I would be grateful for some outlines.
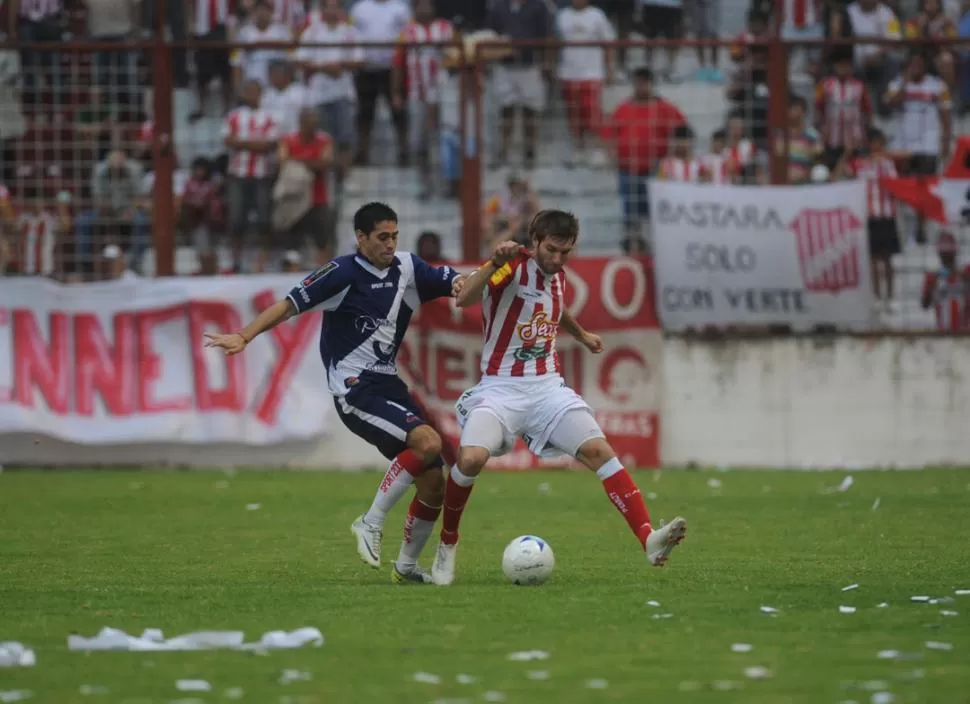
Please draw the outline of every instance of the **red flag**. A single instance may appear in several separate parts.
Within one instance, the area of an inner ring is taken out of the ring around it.
[[[881,184],[892,196],[912,207],[925,218],[935,220],[945,224],[959,223],[970,220],[970,137],[959,137],[955,152],[942,176],[926,176],[882,179]]]

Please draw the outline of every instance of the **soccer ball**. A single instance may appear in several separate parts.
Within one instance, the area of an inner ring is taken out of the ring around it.
[[[518,537],[511,541],[505,549],[502,563],[503,571],[508,579],[516,585],[540,585],[547,581],[552,574],[555,564],[554,554],[548,543],[539,537],[530,535],[525,535]]]

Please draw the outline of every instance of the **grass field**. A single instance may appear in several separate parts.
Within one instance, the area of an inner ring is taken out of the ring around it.
[[[487,474],[477,486],[464,522],[458,581],[450,588],[391,585],[388,568],[375,572],[357,561],[348,526],[369,502],[378,478],[376,474],[262,473],[7,472],[0,475],[0,640],[18,640],[36,648],[36,667],[0,670],[0,690],[31,690],[34,702],[224,702],[226,689],[243,688],[242,701],[310,703],[502,701],[515,702],[887,702],[890,691],[898,702],[970,702],[970,597],[954,593],[970,587],[970,475],[956,470],[908,473],[860,473],[845,493],[822,493],[845,475],[829,473],[637,473],[655,520],[681,513],[690,520],[689,536],[664,570],[650,568],[593,477],[580,473]],[[327,637],[324,647],[259,655],[241,652],[135,653],[75,653],[65,649],[68,633],[92,635],[106,624],[139,634],[146,627],[162,628],[168,636],[200,629],[242,629],[251,641],[267,630],[317,626]],[[549,540],[557,556],[557,572],[543,588],[515,587],[505,582],[498,563],[506,541],[528,531]],[[389,519],[384,559],[396,556],[402,507]],[[203,678],[214,686],[210,694],[176,692],[175,681],[184,678]],[[536,649],[549,651],[545,662],[511,662],[508,653]],[[309,672],[312,680],[279,684],[284,668]],[[769,679],[747,679],[746,667],[767,667]],[[414,681],[416,671],[440,675],[439,685]],[[80,685],[105,686],[107,694],[81,696]],[[953,598],[937,604],[910,602],[913,595]],[[952,651],[928,649],[927,640],[952,644]],[[901,659],[877,659],[882,650],[899,650]],[[734,642],[753,645],[750,653],[733,653]],[[477,678],[470,685],[456,682],[459,673]],[[760,612],[762,604],[779,609],[776,617]],[[852,615],[839,613],[839,605],[858,607]],[[531,679],[531,671],[545,671],[549,679]]]

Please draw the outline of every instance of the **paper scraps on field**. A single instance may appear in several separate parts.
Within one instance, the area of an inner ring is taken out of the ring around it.
[[[4,691],[0,691],[0,701],[4,704],[22,701],[33,697],[33,692],[29,690],[8,690]]]
[[[6,642],[0,642],[0,668],[17,667],[33,667],[36,663],[36,656],[34,650],[17,641],[8,641]]]
[[[526,673],[529,680],[544,681],[550,679],[550,672],[543,670],[531,670]]]
[[[773,615],[777,615],[780,611],[776,608],[771,606],[764,605],[760,605],[760,611],[765,614]]]
[[[225,690],[223,694],[224,698],[231,700],[237,700],[242,699],[245,693],[244,689],[240,687],[232,687]]]
[[[671,613],[654,613],[651,618],[654,620],[660,620],[672,618],[675,615]]]
[[[228,649],[261,652],[280,649],[294,649],[308,646],[319,647],[324,644],[324,637],[318,628],[306,627],[291,631],[270,631],[263,634],[258,642],[244,643],[244,631],[198,631],[166,639],[161,629],[145,629],[141,636],[134,636],[118,629],[105,627],[96,636],[89,638],[72,634],[68,638],[68,650],[75,651],[188,651]]]
[[[462,673],[461,673],[456,676],[457,683],[464,685],[472,684],[476,681],[476,677]]]
[[[900,657],[900,651],[889,649],[891,650],[882,650],[877,653],[877,658],[885,660],[894,660]]]
[[[82,684],[79,688],[79,694],[86,696],[97,696],[109,693],[109,689],[106,687],[98,685],[94,685]]]
[[[699,691],[702,687],[701,683],[694,681],[681,681],[678,685],[678,691],[683,692],[692,692]]]
[[[251,503],[246,505],[246,510],[251,511],[255,511],[260,509],[262,504],[258,503]]]
[[[838,486],[830,487],[825,488],[822,492],[823,494],[838,493],[845,493],[853,486],[854,482],[852,475],[846,475]]]
[[[440,684],[441,680],[440,676],[433,673],[423,672],[419,671],[414,673],[412,677],[413,681],[428,684]]]
[[[519,651],[511,653],[507,656],[507,659],[513,661],[524,661],[545,660],[549,659],[550,655],[548,652],[540,650],[531,650],[527,651]]]
[[[871,507],[871,511],[875,511],[879,508],[881,500],[878,496],[874,501]]]
[[[278,681],[281,685],[285,685],[299,681],[310,681],[312,677],[311,673],[297,670],[295,669],[284,669],[281,673]]]
[[[895,696],[893,693],[886,691],[881,691],[873,694],[870,699],[870,704],[892,704],[895,700]]]
[[[489,702],[502,702],[506,701],[506,696],[504,693],[497,691],[491,690],[485,692],[482,696],[482,700]]]
[[[744,672],[745,676],[749,679],[761,680],[770,678],[773,674],[766,667],[760,666],[752,666],[745,668]]]
[[[858,588],[860,584],[856,583],[854,583],[840,589],[842,592],[846,592],[854,590]]]
[[[956,589],[954,593],[959,596],[965,596],[970,595],[970,589]]]
[[[722,488],[722,482],[718,479],[712,478],[707,481],[707,486],[713,489],[718,489]]]
[[[851,614],[856,612],[856,607],[844,605],[839,605],[839,612],[843,614]]]
[[[928,641],[924,644],[927,649],[945,651],[953,651],[953,645],[947,642],[933,641]]]
[[[731,651],[735,653],[747,653],[753,651],[753,645],[746,643],[735,643],[731,645]]]
[[[661,606],[661,602],[654,600],[647,600],[646,605],[653,607],[657,607]]]
[[[959,612],[951,610],[941,610],[939,615],[946,617],[954,617],[959,615]]]
[[[889,604],[886,602],[882,602],[878,604],[877,603],[877,608],[888,608]]]
[[[911,601],[916,602],[928,602],[931,600],[931,596],[922,595],[918,595],[914,596],[911,596]]]
[[[607,689],[609,685],[608,681],[604,679],[590,679],[585,682],[585,687],[588,689],[593,689],[600,690]]]
[[[736,681],[726,680],[717,680],[712,683],[712,687],[716,690],[721,691],[728,691],[742,688],[742,683]]]
[[[199,679],[181,679],[176,681],[176,688],[178,691],[189,692],[208,692],[212,690],[212,686],[208,681]]]

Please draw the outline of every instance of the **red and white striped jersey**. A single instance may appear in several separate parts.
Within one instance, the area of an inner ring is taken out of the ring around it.
[[[228,25],[232,9],[231,0],[195,0],[195,9],[193,21],[193,31],[196,36],[205,36],[220,26]]]
[[[700,181],[705,183],[724,184],[731,183],[733,175],[733,170],[731,161],[722,154],[709,153],[704,155],[699,159],[701,166]]]
[[[857,78],[849,78],[843,81],[833,75],[823,79],[816,88],[816,113],[818,117],[819,125],[826,137],[827,146],[841,147],[845,145],[848,137],[853,145],[861,145],[865,137],[865,130],[868,119],[872,112],[871,102],[865,84]]]
[[[242,106],[231,111],[227,117],[222,133],[223,138],[233,137],[242,140],[267,141],[275,141],[279,139],[279,129],[273,114],[268,111]],[[244,178],[264,178],[270,176],[272,170],[271,153],[258,153],[243,149],[232,149],[228,175]]]
[[[427,24],[411,21],[405,26],[399,37],[400,47],[395,58],[395,65],[405,71],[406,88],[409,99],[433,103],[437,103],[442,76],[441,69],[442,47],[428,46],[427,43],[446,42],[454,38],[454,28],[450,20],[436,19]]]
[[[821,20],[820,4],[818,0],[783,0],[783,7],[782,24],[799,29],[816,26]]]
[[[876,157],[871,156],[854,159],[850,165],[852,172],[856,178],[865,179],[867,183],[867,212],[869,218],[894,218],[896,214],[895,200],[881,185],[880,178],[897,178],[898,174],[893,160],[884,155]]]
[[[664,181],[685,182],[698,183],[701,179],[701,169],[702,165],[699,159],[693,158],[665,157],[660,164],[659,178]]]
[[[931,297],[935,311],[938,330],[956,331],[970,329],[970,288],[967,284],[967,280],[970,275],[970,265],[962,270],[957,271],[941,269],[935,272],[929,272],[925,275],[923,295]]]
[[[555,345],[564,304],[565,275],[562,271],[551,277],[544,274],[531,256],[524,254],[492,273],[483,295],[483,323],[485,340],[481,364],[482,376],[531,377],[561,373],[561,368]]]
[[[54,269],[54,251],[56,243],[58,226],[58,219],[53,213],[45,212],[24,213],[18,218],[17,227],[20,236],[17,257],[20,273],[31,275],[50,275]]]
[[[39,21],[49,17],[59,15],[63,9],[63,0],[20,0],[19,10],[19,14],[21,18],[31,21]],[[4,3],[0,3],[0,7],[6,12],[6,7],[4,7]]]
[[[751,140],[743,138],[735,144],[724,148],[723,156],[732,161],[736,169],[741,169],[753,163],[755,154],[754,144]]]
[[[272,0],[273,10],[273,23],[284,25],[296,33],[304,29],[307,15],[303,0]]]

